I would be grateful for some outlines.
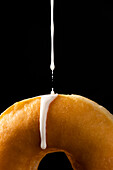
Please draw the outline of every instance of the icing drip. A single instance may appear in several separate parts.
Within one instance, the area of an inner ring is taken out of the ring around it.
[[[47,146],[46,141],[46,126],[47,114],[49,107],[50,103],[59,95],[57,94],[49,94],[51,95],[47,95],[41,96],[40,112],[40,129],[41,143],[41,147],[42,149],[46,149]]]

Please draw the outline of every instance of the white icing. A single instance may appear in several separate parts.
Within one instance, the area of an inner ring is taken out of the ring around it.
[[[51,95],[47,95],[41,96],[40,112],[40,129],[41,143],[41,147],[42,149],[46,149],[47,146],[46,141],[46,126],[47,114],[49,107],[50,103],[59,95],[57,94],[49,94]]]
[[[51,93],[52,95],[55,94],[53,87]]]
[[[54,5],[54,0],[51,0],[51,62],[50,69],[53,71],[55,69],[54,60],[54,21],[53,17]]]
[[[54,0],[51,0],[51,62],[50,69],[53,71],[55,69],[54,58],[54,17],[53,19],[54,13]]]

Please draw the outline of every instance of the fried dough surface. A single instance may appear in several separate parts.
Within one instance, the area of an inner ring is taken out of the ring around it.
[[[53,152],[61,151],[65,152],[71,162],[74,169],[79,170],[113,170],[113,116],[106,109],[94,102],[88,99],[81,96],[75,95],[59,95],[51,104],[49,108],[47,119],[46,129],[47,137],[47,149],[43,150],[40,147],[40,131],[39,127],[40,107],[40,101],[41,97],[37,97],[21,101],[16,103],[7,109],[0,117],[0,170],[13,170],[11,169],[20,170],[33,170],[37,169],[41,159],[48,153]]]

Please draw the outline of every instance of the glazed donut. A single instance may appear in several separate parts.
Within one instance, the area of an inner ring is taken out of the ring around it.
[[[46,124],[46,138],[47,146],[43,149],[41,148],[40,119],[40,110],[41,96],[21,101],[16,103],[7,109],[0,117],[0,170],[36,170],[42,158],[48,153],[56,152],[61,151],[65,152],[70,161],[72,165],[73,169],[80,170],[113,170],[113,116],[106,109],[94,102],[88,99],[81,96],[75,95],[59,95],[50,103],[48,110]]]

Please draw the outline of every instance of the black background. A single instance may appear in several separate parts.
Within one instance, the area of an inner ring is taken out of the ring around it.
[[[113,58],[113,6],[109,0],[95,2],[97,1],[81,1],[77,2],[73,0],[72,1],[56,0],[55,3],[54,17],[55,29],[55,40],[54,44],[55,52],[55,59],[54,84],[55,92],[62,94],[78,94],[90,98],[106,108],[113,114],[112,98],[113,96],[113,66],[112,62]],[[1,30],[0,62],[0,112],[3,112],[4,110],[15,102],[27,98],[50,93],[52,85],[51,80],[50,60],[51,56],[50,17],[50,0],[38,2],[7,2],[2,5],[1,18]],[[41,163],[39,169],[54,169],[51,164],[51,160],[54,163],[56,168],[65,169],[69,166],[71,167],[64,154],[57,153],[45,157]]]

